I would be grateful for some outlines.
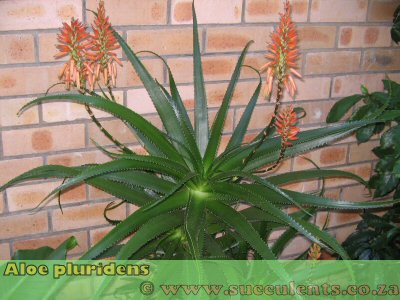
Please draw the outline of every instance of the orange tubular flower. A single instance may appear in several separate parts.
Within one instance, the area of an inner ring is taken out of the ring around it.
[[[98,6],[97,15],[92,26],[94,34],[91,37],[91,48],[92,52],[87,55],[89,60],[93,61],[94,81],[98,81],[101,73],[103,76],[104,84],[109,85],[111,79],[112,86],[116,85],[117,70],[116,63],[122,66],[121,62],[113,51],[119,48],[116,38],[114,36],[109,19],[105,14],[104,1],[100,1]]]
[[[293,106],[289,106],[289,107],[285,109],[280,113],[278,115],[275,122],[275,126],[278,134],[280,135],[282,140],[282,144],[284,147],[289,146],[291,145],[290,141],[297,140],[297,134],[299,133],[300,129],[297,127],[295,125],[297,121],[297,116],[293,108]]]
[[[279,27],[271,35],[272,42],[269,46],[269,53],[265,57],[270,60],[261,68],[261,72],[267,71],[265,93],[267,97],[271,94],[274,78],[276,78],[279,83],[283,83],[291,96],[293,97],[296,90],[296,86],[292,74],[296,75],[297,77],[301,78],[299,72],[295,70],[296,66],[296,61],[298,57],[297,40],[297,35],[295,27],[290,15],[291,13],[291,7],[289,1],[286,1],[283,14],[279,14],[281,15]]]
[[[64,23],[57,38],[60,44],[57,45],[57,49],[61,52],[55,55],[55,58],[58,59],[68,55],[71,57],[60,72],[59,76],[65,83],[67,89],[70,89],[71,83],[75,83],[76,87],[79,89],[83,86],[85,82],[90,76],[92,70],[88,64],[84,61],[86,53],[88,49],[88,43],[87,39],[89,36],[84,25],[79,20],[72,18],[71,25]]]

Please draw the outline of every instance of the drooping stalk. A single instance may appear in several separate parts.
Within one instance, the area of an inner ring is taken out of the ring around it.
[[[120,142],[115,138],[106,130],[95,116],[89,105],[85,104],[85,108],[89,115],[91,119],[103,134],[112,142],[125,153],[129,154],[133,154],[133,151],[128,148],[123,144]],[[81,94],[85,94],[86,90],[85,92],[80,91]],[[92,95],[95,93],[91,92],[89,93]]]

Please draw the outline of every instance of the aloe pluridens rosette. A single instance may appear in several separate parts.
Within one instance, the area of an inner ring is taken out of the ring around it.
[[[102,110],[120,119],[137,135],[149,155],[141,155],[129,150],[113,138],[121,152],[111,152],[99,146],[101,150],[112,158],[111,162],[73,167],[49,165],[36,168],[19,176],[2,186],[1,190],[25,180],[52,178],[62,178],[66,181],[51,192],[47,199],[71,187],[84,182],[139,208],[123,221],[108,220],[116,225],[106,236],[83,255],[81,259],[93,259],[114,256],[118,259],[138,259],[145,258],[168,259],[202,259],[209,258],[246,259],[250,250],[254,251],[257,259],[277,259],[288,242],[298,233],[327,249],[335,252],[345,259],[349,257],[335,239],[309,221],[312,213],[317,209],[364,209],[390,206],[397,201],[361,202],[338,201],[319,196],[287,190],[279,186],[297,181],[331,177],[346,177],[365,184],[362,178],[344,171],[315,169],[261,177],[257,171],[284,159],[330,143],[353,132],[364,125],[379,121],[358,121],[300,132],[293,128],[293,111],[288,111],[279,117],[276,126],[278,134],[274,134],[271,123],[250,143],[243,142],[251,116],[259,96],[262,84],[261,78],[224,152],[217,155],[225,120],[236,84],[239,78],[250,43],[246,45],[239,58],[214,122],[209,127],[207,103],[200,52],[196,14],[193,4],[193,50],[195,102],[193,127],[181,98],[173,76],[168,66],[169,90],[160,85],[151,75],[134,52],[117,32],[111,31],[123,50],[127,59],[135,69],[155,106],[166,131],[161,131],[139,114],[115,102],[104,92],[100,95],[88,89],[77,93],[59,94],[37,98],[23,107],[21,112],[36,104],[59,101],[69,101]],[[94,76],[89,83],[98,80],[97,75],[101,70],[108,87],[115,71],[110,63],[98,66],[86,65],[86,74]],[[288,230],[271,246],[266,242],[271,232],[279,227]],[[284,209],[294,205],[302,209],[289,215]],[[248,207],[240,211],[234,208],[239,203],[246,203]],[[286,79],[291,80],[287,77],[278,77],[279,86]],[[120,244],[127,236],[129,241]],[[289,92],[296,87],[289,85]]]

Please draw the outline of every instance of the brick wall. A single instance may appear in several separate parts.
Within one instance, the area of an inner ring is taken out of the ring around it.
[[[62,164],[68,166],[105,161],[106,157],[97,151],[90,138],[104,145],[110,144],[89,120],[86,112],[78,105],[63,103],[49,104],[32,108],[17,119],[16,112],[24,103],[44,93],[49,86],[57,82],[57,73],[64,62],[54,60],[56,33],[62,21],[67,21],[73,16],[89,22],[93,18],[85,9],[96,9],[97,0],[35,0],[0,0],[0,184],[28,169],[45,164]],[[329,109],[337,99],[359,91],[360,84],[364,83],[372,90],[382,89],[381,79],[387,74],[394,80],[400,80],[400,49],[391,42],[389,31],[393,12],[400,0],[293,0],[293,16],[298,25],[301,51],[300,65],[304,80],[299,82],[295,105],[304,107],[309,115],[302,121],[302,128],[314,128],[322,125]],[[58,244],[68,236],[76,235],[80,246],[72,252],[72,257],[76,257],[104,235],[110,228],[102,216],[104,207],[110,200],[110,196],[90,187],[79,186],[61,195],[65,213],[61,213],[55,200],[47,204],[44,209],[34,214],[30,213],[49,191],[57,185],[58,181],[28,182],[0,193],[0,259],[8,259],[16,249]],[[247,41],[251,39],[255,41],[250,50],[246,63],[258,68],[263,65],[266,42],[278,19],[278,12],[282,10],[281,0],[197,0],[196,4],[200,26],[201,45],[208,98],[212,118],[220,103],[238,55]],[[106,8],[112,22],[135,50],[152,50],[164,56],[172,68],[187,107],[193,107],[191,10],[190,0],[106,0]],[[322,167],[332,167],[355,172],[365,178],[369,178],[375,158],[370,151],[377,143],[377,139],[358,147],[352,136],[332,146],[306,154]],[[159,125],[159,121],[154,115],[154,108],[130,66],[126,64],[119,71],[116,93],[119,102],[131,107]],[[225,129],[225,143],[257,84],[255,74],[245,69],[236,91]],[[367,191],[347,180],[334,179],[327,182],[327,193],[330,197],[357,200],[368,199]],[[357,214],[332,213],[330,225],[333,232],[341,241],[347,236],[358,219]],[[106,114],[97,112],[103,123],[119,140],[136,148],[137,142],[130,132],[119,122]],[[250,127],[252,133],[264,127],[273,107],[261,98]],[[166,70],[159,60],[147,55],[144,60],[154,76],[161,82],[166,83]],[[277,172],[304,169],[312,166],[300,157],[284,163]],[[121,206],[110,215],[115,218],[123,218],[135,208]],[[291,188],[307,191],[318,189],[318,182],[291,185]],[[290,256],[307,244],[299,238],[295,247],[288,248],[284,255]],[[320,214],[316,221],[323,224],[325,215]],[[292,101],[285,95],[285,101]]]

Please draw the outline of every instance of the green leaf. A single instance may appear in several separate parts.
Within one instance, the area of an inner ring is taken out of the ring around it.
[[[141,171],[135,171],[129,170],[131,171],[126,171],[104,175],[103,174],[102,178],[119,183],[133,187],[138,187],[142,189],[148,189],[156,192],[160,194],[166,194],[174,187],[175,183],[165,180],[154,174]]]
[[[67,251],[74,249],[78,245],[77,241],[75,237],[71,236],[71,237],[64,241],[60,246],[55,249],[46,246],[37,249],[27,250],[17,250],[12,258],[14,260],[65,260],[67,255]]]
[[[237,147],[238,146],[240,146],[243,141],[245,135],[253,112],[258,100],[262,85],[262,81],[260,76],[259,81],[259,83],[248,104],[240,119],[240,120],[233,133],[231,139],[230,139],[225,151],[229,151]],[[258,73],[259,77],[260,75],[259,73]]]
[[[334,125],[322,128],[300,132],[298,135],[298,140],[293,142],[293,145],[286,150],[285,157],[295,156],[299,154],[322,146],[334,141],[351,133],[361,127],[379,121],[366,120],[368,121],[357,121]],[[275,138],[270,138],[260,146],[257,153],[252,157],[244,169],[246,171],[250,171],[257,170],[264,166],[274,162],[278,159],[281,146],[281,141],[280,137],[273,137]],[[213,168],[213,172],[228,170],[232,170],[237,168],[241,168],[243,159],[249,155],[257,144],[258,140],[257,140],[249,144],[244,145],[232,151],[228,154],[219,156],[214,163]]]
[[[335,209],[354,210],[379,208],[390,207],[396,203],[400,202],[400,199],[394,200],[375,201],[361,202],[351,202],[339,200],[330,199],[325,197],[308,194],[302,193],[297,192],[283,189],[288,195],[295,199],[298,203],[302,205],[315,207]]]
[[[346,97],[336,102],[331,109],[327,116],[326,121],[327,123],[331,123],[339,121],[349,110],[352,107],[356,104],[362,99],[364,98],[364,95],[362,95],[356,94],[358,95],[354,95]]]
[[[264,259],[275,260],[276,258],[266,243],[261,238],[256,231],[239,212],[228,206],[218,201],[207,201],[207,208],[214,214],[222,221],[236,230],[239,235],[250,244],[251,247],[261,255]]]
[[[350,258],[344,248],[338,243],[339,242],[328,233],[319,229],[316,225],[310,223],[300,218],[298,218],[294,217],[295,220],[308,231],[312,234],[317,237],[323,242],[327,245],[344,259],[350,259]]]
[[[374,135],[375,127],[377,125],[373,124],[364,127],[357,130],[356,135],[357,140],[358,144],[364,143],[368,141]]]
[[[176,163],[172,163],[168,160],[163,158],[157,158],[149,156],[133,157],[130,159],[121,159],[105,163],[101,165],[93,166],[84,170],[78,175],[70,179],[58,187],[51,191],[45,199],[45,200],[59,192],[91,178],[107,174],[129,170],[137,170],[146,169],[165,174],[179,178],[181,175],[186,173],[186,170],[179,167]]]
[[[67,178],[72,177],[80,173],[83,168],[74,168],[56,165],[48,165],[46,166],[41,166],[28,171],[12,179],[4,185],[0,187],[0,191],[2,191],[9,187],[18,183],[30,180],[42,179],[55,178]]]
[[[169,135],[173,140],[178,142],[177,147],[179,148],[183,145],[187,145],[190,150],[190,153],[198,167],[201,165],[201,157],[195,140],[193,128],[187,112],[184,106],[183,102],[176,85],[172,72],[165,59],[157,54],[151,51],[140,51],[150,53],[156,56],[163,61],[164,64],[167,69],[169,79],[170,91],[170,95],[162,85],[156,82],[159,87],[164,93],[165,96],[168,101],[164,101],[169,104],[174,113],[175,113],[181,134],[180,136],[181,140],[173,135]]]
[[[155,201],[150,205],[146,207],[146,210],[152,209],[154,207],[165,201],[167,199],[176,193],[184,187],[186,183],[196,176],[198,174],[192,173],[190,173],[188,174],[178,182],[176,184],[169,192],[159,199],[158,199]]]
[[[237,171],[233,171],[231,172],[225,172],[214,177],[213,179],[218,180],[229,178],[246,178],[266,187],[268,190],[285,198],[293,204],[302,210],[304,209],[292,198],[288,195],[281,189],[267,180],[261,178],[257,176],[244,172]]]
[[[178,141],[182,143],[186,142],[178,117],[175,113],[167,98],[156,82],[139,59],[121,36],[114,30],[114,35],[120,44],[122,49],[126,55],[128,59],[137,73],[148,93],[169,136]]]
[[[294,239],[298,231],[293,228],[289,228],[275,241],[272,248],[271,249],[278,258],[282,253],[290,241]],[[311,219],[312,214],[307,214],[301,211],[300,210],[301,215],[295,220],[301,219],[305,221],[309,221],[310,217]]]
[[[205,228],[206,201],[204,193],[193,191],[190,193],[189,200],[186,207],[186,210],[184,226],[188,241],[191,253],[194,259],[201,259],[203,255]]]
[[[221,105],[216,116],[215,120],[211,129],[211,133],[207,148],[204,157],[204,166],[207,171],[214,160],[216,156],[224,126],[229,107],[234,93],[235,88],[240,76],[240,72],[247,52],[249,47],[253,41],[249,41],[246,45],[241,54],[238,60],[227,89],[225,94]]]
[[[143,246],[150,241],[164,233],[177,227],[183,222],[183,212],[173,212],[160,215],[155,217],[146,223],[137,230],[133,236],[120,250],[116,256],[116,260],[125,260],[129,259],[133,255]]]
[[[270,203],[269,199],[272,196],[267,193],[260,194],[254,189],[252,185],[246,184],[240,185],[234,184],[230,184],[230,188],[225,191],[225,193],[230,194],[250,204],[259,208],[281,220],[285,224],[295,229],[306,237],[312,241],[317,243],[321,243],[318,237],[314,235],[308,231],[300,224],[294,219],[271,203]],[[302,203],[297,199],[295,200],[299,203]]]
[[[278,185],[290,183],[292,182],[303,181],[316,178],[320,178],[339,177],[349,178],[359,182],[365,185],[367,184],[365,180],[359,176],[355,174],[349,172],[338,170],[330,170],[312,169],[314,170],[295,171],[268,177],[267,179],[272,183]]]
[[[194,75],[195,104],[194,116],[195,120],[195,131],[196,139],[200,153],[203,157],[208,143],[209,135],[209,129],[208,118],[207,103],[204,80],[202,66],[199,42],[197,18],[193,1],[192,5],[193,25],[193,53]]]
[[[164,213],[170,212],[182,207],[186,204],[188,196],[188,191],[182,191],[175,194],[163,202],[149,210],[146,210],[146,205],[136,211],[123,221],[116,226],[99,242],[87,251],[80,259],[83,260],[94,259],[114,245],[136,230],[151,219]]]
[[[396,125],[396,126],[391,128],[385,132],[382,136],[380,140],[380,144],[382,149],[387,149],[392,147],[396,149],[400,150],[400,125]]]
[[[88,105],[107,112],[124,121],[134,129],[144,144],[145,148],[154,154],[168,157],[172,160],[182,163],[183,159],[179,153],[168,140],[167,136],[157,128],[141,116],[122,105],[107,100],[101,97],[81,95],[71,94],[63,94],[59,95],[55,95],[43,97],[40,97],[28,103],[22,107],[19,113],[32,106],[41,103],[65,101],[75,102]]]

